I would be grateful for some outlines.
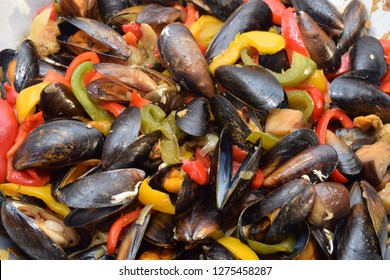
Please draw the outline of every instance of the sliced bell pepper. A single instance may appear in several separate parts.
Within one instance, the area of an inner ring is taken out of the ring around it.
[[[203,15],[193,23],[189,28],[189,29],[193,35],[196,41],[204,47],[207,49],[211,41],[218,32],[223,25],[223,22],[218,19],[215,17],[208,15]]]
[[[295,244],[296,244],[296,240],[294,236],[288,236],[288,237],[279,243],[275,244],[269,244],[263,243],[253,240],[247,239],[248,244],[251,249],[257,253],[261,255],[267,255],[280,252],[293,252]]]
[[[88,61],[93,62],[91,63],[96,64],[100,62],[100,60],[96,53],[91,51],[87,51],[89,52],[84,52],[75,57],[69,65],[65,74],[65,79],[69,82],[71,81],[72,75],[76,68],[81,64]]]
[[[264,172],[262,170],[258,169],[256,172],[255,176],[251,184],[251,190],[255,190],[259,188],[262,184],[264,180],[265,176]]]
[[[1,142],[0,149],[0,183],[4,183],[6,181],[7,171],[7,153],[11,148],[14,144],[18,131],[18,123],[15,116],[14,112],[11,106],[4,100],[0,98],[0,144]]]
[[[390,68],[389,66],[385,75],[384,75],[381,81],[381,83],[380,88],[385,92],[389,94],[390,94]]]
[[[260,131],[254,131],[247,137],[246,141],[248,141],[254,144],[256,144],[259,138],[263,139],[262,140],[261,145],[262,143],[262,148],[266,149],[264,150],[268,150],[270,149],[278,143],[279,143],[280,140],[281,139],[275,136],[270,133],[268,133]]]
[[[85,110],[94,121],[113,121],[112,115],[106,111],[100,108],[97,104],[98,102],[89,96],[85,85],[83,80],[84,74],[94,71],[93,63],[89,61],[81,63],[73,72],[71,79],[71,84],[72,90],[75,96]]]
[[[253,47],[257,49],[259,53],[264,54],[273,54],[279,51],[285,47],[285,42],[284,38],[280,35],[276,33],[263,31],[250,31],[241,34],[237,34],[235,38],[229,45],[229,47],[220,54],[215,57],[209,66],[211,73],[214,74],[216,68],[223,65],[232,65],[237,61],[240,56],[242,48],[246,48]]]
[[[55,4],[49,4],[45,6],[36,12],[35,16],[39,15],[41,13],[46,10],[49,10],[50,12],[50,17],[49,17],[52,21],[56,20],[56,13]]]
[[[20,146],[31,132],[40,125],[43,124],[44,120],[41,111],[36,114],[29,117],[20,125],[16,139],[14,144],[11,148],[7,153],[7,178],[8,182],[13,183],[24,185],[33,186],[41,186],[49,182],[50,178],[50,173],[46,170],[38,170],[34,168],[29,169],[21,171],[15,170],[12,164],[12,158],[15,153]]]
[[[150,104],[153,103],[149,100],[143,98],[138,94],[136,90],[133,90],[132,95],[132,99],[129,106],[135,106],[139,108],[147,104]]]
[[[64,218],[69,214],[71,210],[65,205],[57,201],[51,194],[51,185],[49,184],[44,185],[40,186],[33,186],[35,187],[21,185],[12,183],[6,183],[4,184],[0,184],[0,189],[6,196],[10,196],[17,197],[24,195],[32,196],[42,200],[50,209],[58,214]]]
[[[168,194],[151,188],[148,183],[148,178],[147,178],[142,181],[139,190],[138,198],[141,203],[145,205],[153,205],[153,207],[152,208],[158,211],[165,213],[171,214],[175,214],[175,207],[172,203]]]
[[[184,160],[182,166],[183,171],[185,171],[191,179],[200,185],[204,185],[208,183],[208,173],[206,169],[200,160]]]
[[[191,3],[187,3],[186,8],[185,6],[186,15],[187,13],[186,18],[184,24],[185,25],[188,27],[189,27],[199,18],[199,14],[195,6]]]
[[[101,102],[97,105],[100,107],[105,110],[109,111],[110,112],[116,117],[123,111],[126,107],[116,102],[111,101],[107,101],[105,102]]]
[[[43,89],[48,85],[49,85],[49,82],[42,82],[40,83],[39,83],[24,89],[18,94],[16,102],[16,106],[17,110],[19,123],[21,123],[28,117],[34,114],[36,109],[36,107],[40,100],[40,95]]]
[[[314,107],[312,117],[313,123],[315,123],[316,124],[319,120],[324,110],[325,102],[325,101],[324,97],[322,93],[319,89],[314,87],[309,87],[311,88],[307,88],[306,90],[312,99],[314,103]]]
[[[314,87],[318,89],[323,92],[326,92],[328,87],[328,83],[329,83],[323,71],[323,69],[316,69],[307,81],[301,84],[297,85],[297,87],[304,90],[309,87]]]
[[[6,92],[5,99],[10,106],[14,109],[16,109],[16,102],[18,93],[15,89],[13,85],[12,87],[7,81],[4,85],[4,88]]]
[[[137,37],[131,32],[127,32],[129,33],[126,33],[122,36],[124,40],[125,40],[128,45],[133,46],[137,48],[138,48],[137,39]]]
[[[324,144],[326,143],[325,139],[326,133],[327,128],[328,130],[328,125],[331,120],[338,120],[344,128],[353,128],[354,124],[352,120],[341,110],[337,108],[333,108],[326,111],[319,120],[317,124],[316,131],[317,134],[319,138],[319,144]]]
[[[274,24],[281,25],[282,21],[282,15],[283,13],[286,9],[285,5],[279,0],[262,0],[266,3],[267,3],[270,8],[272,12],[272,20]]]
[[[311,57],[303,42],[299,29],[294,13],[294,9],[290,7],[283,11],[281,21],[281,34],[285,40],[286,48],[285,48],[290,64],[293,60],[293,52],[297,52],[309,58]]]
[[[278,73],[267,69],[279,82],[283,87],[294,87],[308,80],[311,76],[316,70],[317,66],[315,62],[309,58],[293,50],[292,57],[292,62],[289,69],[282,73]]]
[[[122,31],[125,33],[131,33],[135,36],[136,40],[139,40],[142,36],[141,24],[140,23],[132,22],[128,24],[123,24],[122,27]]]
[[[65,77],[58,73],[53,70],[49,70],[46,74],[44,78],[43,79],[44,82],[54,83],[58,82],[63,84],[70,88],[70,83]]]
[[[259,258],[255,252],[247,245],[241,242],[238,238],[230,236],[225,236],[215,240],[231,252],[237,259],[244,260],[259,260]]]
[[[381,44],[384,50],[385,56],[384,56],[386,61],[389,66],[390,64],[390,41],[389,39],[385,39],[381,38],[380,40],[379,38],[379,41]]]
[[[137,220],[138,217],[142,210],[143,209],[138,209],[123,215],[123,216],[120,217],[111,225],[108,236],[107,241],[107,251],[108,255],[113,255],[115,251],[116,247],[118,241],[123,228]]]
[[[302,111],[304,116],[303,123],[306,125],[312,116],[314,108],[314,104],[313,100],[307,92],[303,90],[289,90],[288,92],[287,90],[288,102],[288,108]]]

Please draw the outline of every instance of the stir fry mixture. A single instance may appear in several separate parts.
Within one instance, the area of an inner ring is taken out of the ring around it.
[[[0,115],[0,187],[1,195],[0,256],[4,259],[362,259],[387,259],[388,219],[390,210],[390,39],[367,36],[368,12],[360,0],[352,0],[342,13],[327,1],[281,0],[222,1],[60,0],[41,9],[32,20],[30,35],[15,49],[5,49],[0,52],[1,82]]]

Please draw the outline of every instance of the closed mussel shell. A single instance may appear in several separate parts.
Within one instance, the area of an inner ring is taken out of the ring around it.
[[[54,120],[43,124],[33,131],[26,139],[13,156],[13,165],[16,170],[22,170],[34,167],[57,167],[71,165],[78,162],[93,158],[100,158],[104,137],[99,131],[92,126],[76,120],[64,120]]]
[[[107,169],[120,155],[123,151],[127,149],[129,145],[135,141],[138,136],[140,130],[141,124],[141,115],[139,107],[130,106],[125,109],[113,122],[109,132],[104,143],[102,155],[102,165],[104,169]]]
[[[102,172],[83,177],[65,186],[59,190],[58,199],[63,203],[70,207],[79,208],[99,208],[118,205],[128,204],[136,198],[138,193],[138,183],[144,179],[146,173],[142,170],[133,168],[128,168]]]
[[[282,87],[275,77],[266,70],[258,66],[245,66],[225,65],[217,68],[215,72],[215,76],[218,81],[228,92],[247,105],[257,110],[269,110],[278,107],[282,102],[284,98],[284,92]]]
[[[36,46],[32,40],[26,39],[21,44],[17,51],[16,56],[15,54],[16,63],[14,77],[14,86],[16,91],[19,92],[24,89],[29,81],[38,78],[39,72],[38,55]]]
[[[205,97],[197,97],[187,104],[179,108],[176,113],[175,118],[177,124],[180,128],[182,130],[190,135],[195,136],[203,136],[207,134],[208,130],[209,123],[210,117],[210,111],[208,101]]]

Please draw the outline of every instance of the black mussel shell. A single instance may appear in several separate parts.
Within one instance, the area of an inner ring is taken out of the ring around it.
[[[90,125],[76,120],[64,120],[60,119],[44,123],[33,131],[26,139],[13,156],[13,165],[16,170],[22,170],[34,167],[57,167],[71,165],[75,163],[94,158],[100,158],[104,137],[97,129]]]
[[[205,188],[204,188],[195,182],[187,175],[184,178],[182,185],[177,195],[175,206],[175,216],[179,216],[191,210],[195,205],[208,198],[205,198]]]
[[[268,30],[272,25],[272,12],[268,5],[262,1],[250,1],[240,6],[231,14],[222,27],[214,37],[207,50],[205,56],[208,63],[211,63],[214,57],[218,55],[229,46],[229,43],[234,40],[235,36],[240,33],[255,30]]]
[[[390,96],[381,90],[376,86],[362,79],[355,77],[339,76],[330,83],[329,90],[329,94],[334,105],[342,110],[347,114],[353,117],[364,116],[364,115],[375,114],[379,116],[384,123],[390,122]]]
[[[154,3],[145,5],[145,6],[142,10],[137,16],[136,21],[138,23],[143,23],[148,24],[154,26],[162,24],[168,24],[174,22],[180,18],[181,14],[181,10],[171,7],[165,6]]]
[[[82,250],[75,253],[68,257],[72,260],[114,260],[114,258],[113,257],[108,255],[107,253],[107,249],[106,244],[102,244],[94,246],[93,247]]]
[[[59,118],[66,118],[83,117],[89,120],[89,116],[74,95],[70,88],[65,85],[61,83],[53,83],[46,86],[42,91],[40,97],[40,101],[39,105],[45,119],[47,120]]]
[[[371,133],[365,131],[361,129],[355,127],[350,129],[344,128],[336,129],[335,134],[341,139],[354,151],[358,150],[359,149],[365,145],[370,145],[375,143],[375,136]]]
[[[270,110],[278,107],[284,99],[284,92],[283,88],[273,75],[266,70],[258,66],[245,66],[226,65],[218,67],[215,71],[215,76],[218,82],[232,95],[247,105],[257,110]]]
[[[21,44],[17,51],[16,56],[15,54],[16,64],[14,76],[14,86],[16,91],[19,92],[25,88],[27,83],[31,80],[38,78],[39,72],[38,55],[36,46],[32,40],[26,39]]]
[[[104,0],[97,0],[100,16],[105,23],[109,23],[112,16],[113,16],[119,12],[129,7],[129,4],[127,0],[112,0],[108,1]]]
[[[120,156],[137,138],[139,134],[141,125],[141,113],[139,108],[134,106],[130,106],[123,110],[119,115],[113,122],[110,129],[103,146],[102,159],[102,165],[104,169],[108,169]]]
[[[206,0],[202,1],[192,1],[196,4],[198,4],[198,2],[204,2],[205,5],[201,5],[201,7],[209,13],[215,16],[223,21],[226,21],[231,14],[242,4],[242,0]]]
[[[178,109],[175,115],[176,122],[180,129],[190,135],[195,136],[205,136],[208,131],[210,116],[210,110],[208,100],[204,97],[195,97],[192,101]]]
[[[86,209],[87,208],[100,208],[112,206],[128,204],[136,198],[138,193],[138,183],[144,179],[146,173],[142,170],[133,168],[122,169],[100,172],[83,177],[71,183],[66,185],[58,191],[58,200],[70,207]]]
[[[371,36],[363,36],[355,42],[350,52],[350,71],[359,71],[359,70],[371,72],[371,75],[367,76],[371,79],[369,81],[377,85],[380,85],[381,80],[387,70],[387,65],[386,61],[384,57],[384,50],[379,40]]]
[[[322,69],[327,72],[333,72],[337,70],[341,65],[341,57],[337,48],[334,41],[324,32],[308,14],[303,11],[297,12],[297,18],[299,29],[301,33],[302,39],[309,53],[311,58],[317,65],[319,69]]]
[[[168,248],[172,247],[175,243],[174,236],[174,230],[175,224],[174,219],[174,215],[160,212],[153,216],[151,218],[146,229],[144,236],[145,240],[154,245],[160,247]]]
[[[285,50],[281,50],[273,54],[269,54],[259,55],[259,65],[278,73],[282,73],[282,71],[286,71],[290,68],[290,64],[288,60],[287,53]]]
[[[158,40],[158,47],[163,63],[170,74],[175,81],[189,91],[202,96],[209,97],[215,95],[215,86],[207,63],[192,34],[186,26],[180,23],[172,23],[164,27]]]

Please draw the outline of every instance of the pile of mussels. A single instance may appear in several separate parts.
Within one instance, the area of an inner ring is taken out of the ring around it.
[[[366,35],[367,11],[360,0],[352,0],[342,14],[325,0],[319,1],[289,0],[283,1],[222,1],[59,0],[57,4],[45,7],[33,20],[31,33],[16,50],[6,49],[0,52],[2,106],[0,137],[9,147],[1,149],[1,197],[0,258],[16,259],[387,259],[388,219],[390,212],[390,101],[389,88],[389,42]],[[17,122],[13,129],[7,126],[13,119]]]

